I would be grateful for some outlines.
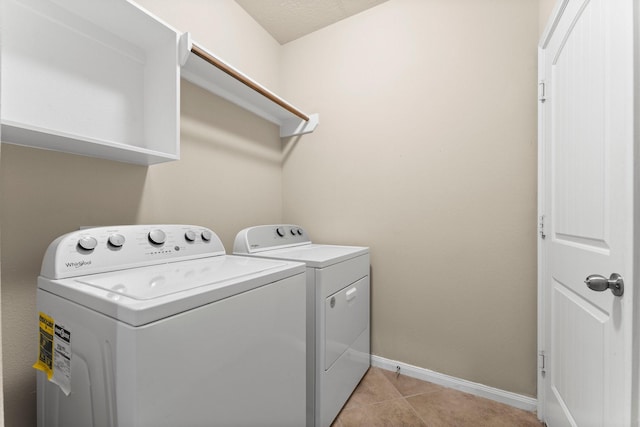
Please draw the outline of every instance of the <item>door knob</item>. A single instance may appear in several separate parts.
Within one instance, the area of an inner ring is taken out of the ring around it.
[[[607,289],[611,289],[612,293],[616,296],[622,296],[624,292],[624,282],[622,276],[616,273],[612,273],[609,279],[608,279],[603,276],[595,274],[591,275],[586,278],[585,282],[590,289],[601,292]]]

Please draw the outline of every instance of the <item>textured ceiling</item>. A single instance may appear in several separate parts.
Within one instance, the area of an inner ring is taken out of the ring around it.
[[[281,44],[291,41],[382,3],[388,0],[237,0],[235,1]]]

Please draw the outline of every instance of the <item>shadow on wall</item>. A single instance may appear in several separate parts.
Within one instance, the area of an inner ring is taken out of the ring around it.
[[[231,156],[253,162],[263,162],[268,166],[280,166],[281,160],[281,152],[279,144],[275,145],[271,141],[279,141],[279,130],[277,126],[261,119],[245,110],[219,97],[206,92],[189,82],[182,80],[181,89],[181,140],[197,145],[217,156]]]
[[[288,161],[291,154],[303,136],[301,134],[296,136],[290,137],[283,139],[282,147],[283,147],[282,163],[283,165]]]
[[[3,144],[0,165],[0,228],[2,232],[1,262],[2,268],[2,337],[5,425],[35,426],[36,402],[35,370],[31,368],[36,356],[36,313],[35,300],[36,282],[44,253],[49,243],[58,236],[83,226],[129,224],[136,222],[147,172],[147,167],[31,148]]]

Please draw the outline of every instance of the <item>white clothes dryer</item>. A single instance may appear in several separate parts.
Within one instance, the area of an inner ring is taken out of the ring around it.
[[[300,263],[226,255],[219,237],[207,228],[188,225],[136,225],[84,229],[64,235],[52,242],[45,255],[38,282],[37,301],[40,323],[39,366],[50,367],[52,383],[42,371],[37,376],[37,426],[81,427],[100,426],[152,427],[201,426],[302,426],[305,422],[305,266]]]
[[[306,263],[307,295],[307,427],[329,427],[359,382],[370,366],[370,268],[369,249],[365,247],[313,244],[304,228],[294,225],[264,225],[244,229],[237,234],[234,244],[234,254],[278,260],[298,261]]]

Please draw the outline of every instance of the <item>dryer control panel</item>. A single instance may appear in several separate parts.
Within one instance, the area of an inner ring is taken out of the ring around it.
[[[157,264],[200,258],[225,255],[225,250],[218,236],[208,228],[199,226],[175,225],[140,225],[97,227],[83,229],[60,236],[49,245],[43,260],[41,275],[48,278],[58,279]]]
[[[262,250],[268,250],[308,244],[311,244],[311,240],[305,230],[300,226],[288,224],[277,224],[273,225],[265,225],[250,227],[239,232],[236,236],[234,244],[234,253],[239,254],[249,254],[259,252]]]

